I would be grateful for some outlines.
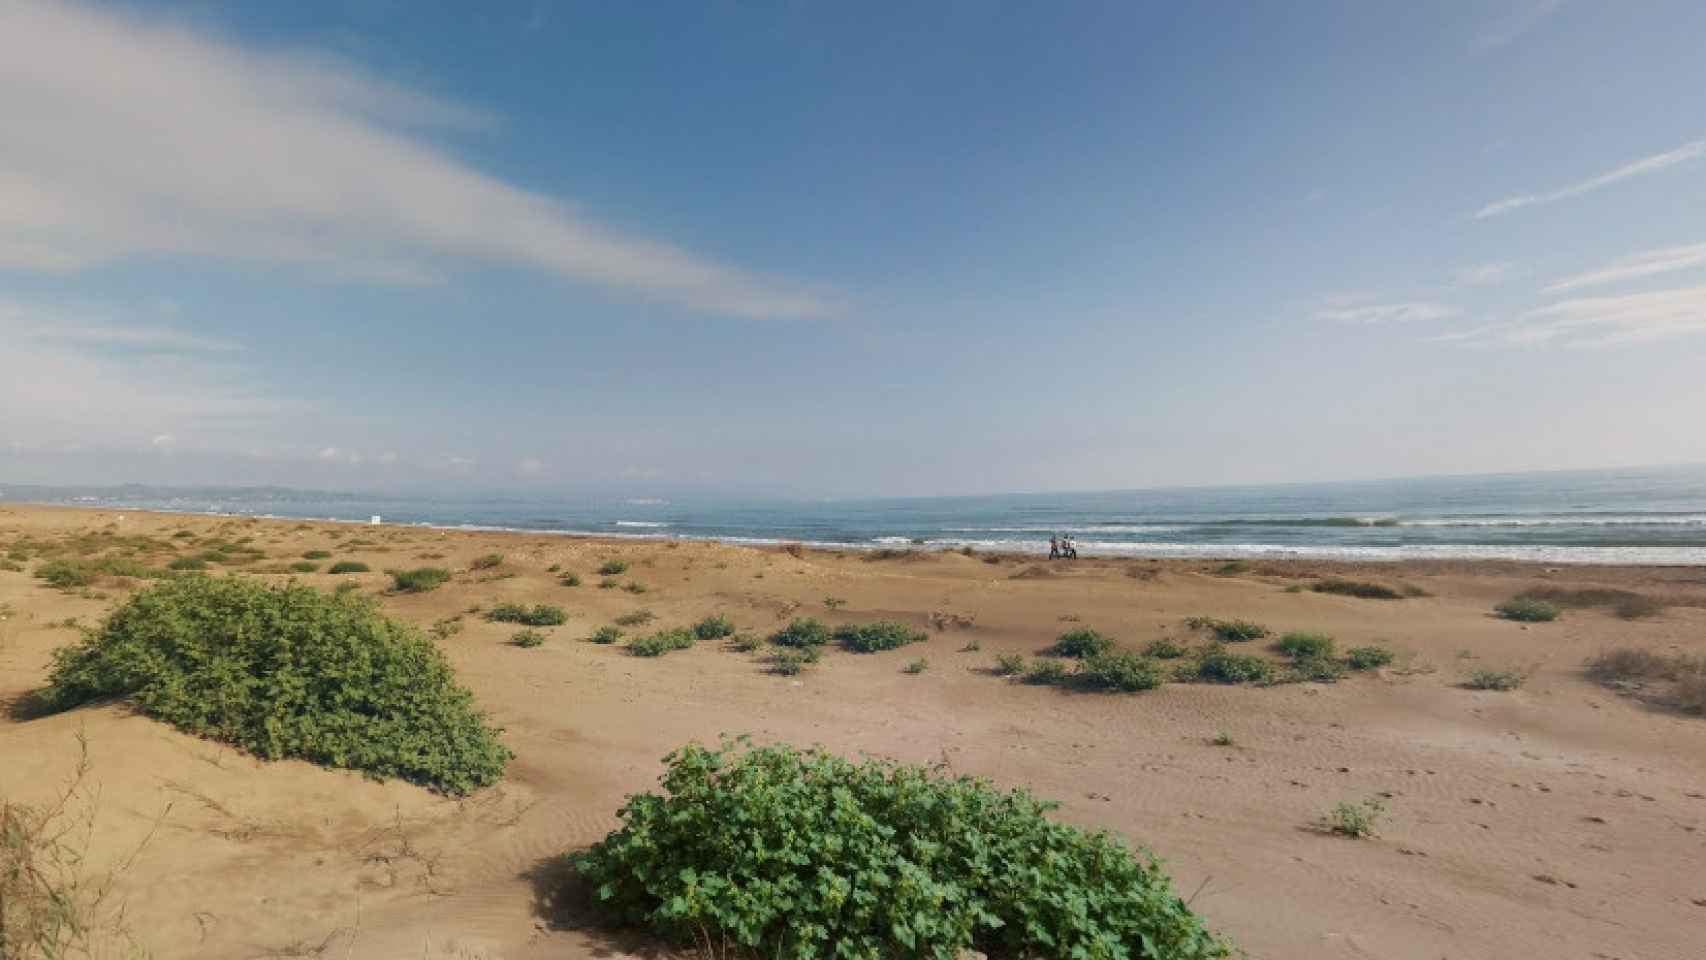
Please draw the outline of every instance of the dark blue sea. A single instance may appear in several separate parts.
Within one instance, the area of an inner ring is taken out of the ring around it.
[[[752,501],[723,498],[635,496],[411,496],[276,489],[0,486],[0,501],[366,522],[376,514],[386,523],[641,538],[709,539],[740,543],[806,542],[855,549],[896,545],[1045,553],[1050,534],[1071,534],[1084,555],[1187,557],[1289,557],[1373,560],[1424,558],[1503,558],[1561,563],[1706,564],[1706,466],[1384,480],[1369,482],[866,500]]]

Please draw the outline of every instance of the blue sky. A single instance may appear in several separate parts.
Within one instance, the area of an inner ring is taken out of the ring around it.
[[[0,12],[0,480],[227,482],[391,489],[706,490],[841,496],[1283,481],[1706,461],[1706,56],[1706,6],[1697,3],[1211,4],[787,4],[65,3],[12,0]]]

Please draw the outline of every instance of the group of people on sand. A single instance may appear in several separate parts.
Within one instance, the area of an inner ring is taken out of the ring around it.
[[[1078,559],[1078,554],[1075,542],[1070,535],[1051,535],[1049,559]]]

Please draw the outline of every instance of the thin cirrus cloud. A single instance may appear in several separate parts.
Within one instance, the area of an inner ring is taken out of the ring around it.
[[[384,83],[348,65],[319,58],[249,50],[207,32],[143,22],[120,13],[43,0],[10,0],[0,5],[0,115],[7,117],[8,139],[0,158],[0,269],[63,273],[129,257],[159,255],[232,259],[291,265],[334,277],[388,283],[430,283],[461,264],[496,263],[521,266],[648,300],[670,302],[708,313],[755,318],[821,316],[833,311],[824,296],[797,283],[762,277],[659,241],[630,237],[576,215],[556,199],[517,187],[460,162],[422,137],[423,131],[491,127],[489,117]]]
[[[1474,344],[1546,345],[1586,348],[1655,341],[1706,332],[1706,286],[1691,287],[1613,296],[1571,298],[1525,312],[1515,320],[1437,336],[1434,341]]]
[[[1631,162],[1606,173],[1548,193],[1514,195],[1486,205],[1473,214],[1475,219],[1484,219],[1505,214],[1523,208],[1580,196],[1628,179],[1656,172],[1706,156],[1706,139],[1699,139],[1670,150]]]
[[[1392,323],[1422,322],[1449,318],[1459,315],[1460,311],[1449,305],[1425,301],[1413,301],[1378,303],[1364,303],[1342,298],[1315,312],[1318,319],[1342,323],[1368,325]]]
[[[1663,248],[1628,256],[1603,267],[1564,278],[1546,287],[1546,293],[1560,293],[1582,288],[1609,284],[1677,271],[1706,267],[1706,243]]]
[[[1507,15],[1489,24],[1476,35],[1474,46],[1483,51],[1495,49],[1509,44],[1526,35],[1560,10],[1564,0],[1523,0],[1514,5]]]

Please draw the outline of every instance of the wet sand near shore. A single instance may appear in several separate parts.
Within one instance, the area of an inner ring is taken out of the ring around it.
[[[38,549],[0,576],[0,700],[21,706],[45,678],[52,654],[145,582],[108,576],[81,590],[55,590],[31,574],[42,551],[128,539],[234,542],[265,555],[212,569],[331,588],[352,581],[393,616],[424,628],[460,615],[461,630],[437,642],[518,755],[502,783],[461,800],[295,761],[265,763],[110,704],[39,717],[20,707],[0,715],[0,797],[29,804],[47,800],[73,775],[83,734],[95,796],[87,868],[97,873],[125,863],[112,890],[137,941],[155,957],[570,958],[663,955],[653,943],[588,927],[579,908],[556,903],[560,854],[583,848],[614,827],[624,795],[653,786],[665,752],[726,733],[937,764],[1060,800],[1063,820],[1113,830],[1162,857],[1195,910],[1253,958],[1602,958],[1676,960],[1702,956],[1706,925],[1706,722],[1641,689],[1607,687],[1584,674],[1585,661],[1611,647],[1706,656],[1706,569],[1436,561],[1370,565],[1296,561],[1077,560],[932,553],[877,554],[16,506],[0,509],[0,553],[22,540]],[[1256,687],[1174,683],[1142,694],[1092,694],[1017,683],[990,670],[1003,653],[1032,658],[1066,628],[1091,626],[1136,649],[1164,636],[1192,645],[1206,638],[1183,621],[1194,616],[1253,620],[1274,629],[1326,632],[1343,648],[1380,644],[1398,654],[1393,664],[1337,681]],[[833,651],[796,678],[769,674],[760,656],[708,643],[652,660],[584,640],[597,628],[644,608],[656,630],[722,613],[743,631],[765,636],[799,615],[835,624],[895,619],[929,631],[928,643],[871,656]],[[1533,587],[1618,589],[1654,598],[1657,613],[1626,620],[1607,607],[1569,608],[1557,622],[1525,624],[1494,617],[1493,605]],[[561,604],[570,616],[535,649],[508,643],[516,628],[468,612],[507,601]],[[1385,806],[1374,837],[1351,841],[1318,826],[1335,804],[1374,798]],[[1422,595],[1375,601],[1309,589],[1329,575],[1413,587]],[[451,569],[446,585],[422,594],[391,594],[385,568]],[[1520,672],[1525,682],[1508,693],[1465,688],[1475,670]],[[335,576],[322,572],[334,560],[364,561],[373,572]],[[327,551],[316,573],[288,571],[308,551]],[[597,569],[612,559],[628,565],[607,590]],[[502,563],[476,570],[475,559],[496,552]],[[922,655],[929,669],[910,675],[902,667]]]

